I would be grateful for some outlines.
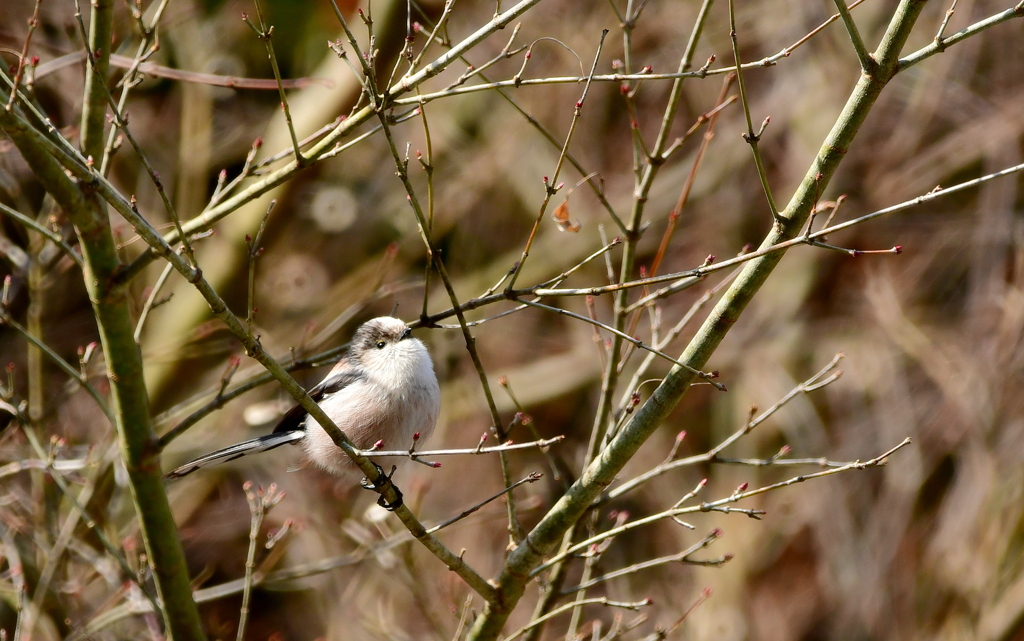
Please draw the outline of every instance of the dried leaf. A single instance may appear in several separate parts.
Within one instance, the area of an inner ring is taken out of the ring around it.
[[[579,222],[570,220],[569,216],[568,201],[566,198],[555,210],[552,215],[554,221],[558,224],[561,231],[577,232],[582,228]]]

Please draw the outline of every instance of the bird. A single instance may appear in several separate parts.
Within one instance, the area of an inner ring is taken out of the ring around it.
[[[322,381],[307,393],[360,450],[368,450],[379,442],[404,444],[428,439],[433,431],[440,411],[440,390],[430,355],[422,341],[411,336],[412,329],[399,318],[384,316],[364,322],[355,332],[348,350]],[[300,444],[309,462],[330,474],[343,476],[357,469],[349,457],[338,447],[330,436],[300,405],[296,405],[283,416],[270,434],[241,442],[194,459],[165,474],[167,478],[180,478],[201,469],[290,444]]]

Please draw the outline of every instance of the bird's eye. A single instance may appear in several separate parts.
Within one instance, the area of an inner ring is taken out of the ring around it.
[[[383,349],[386,345],[386,342],[384,341],[380,341],[376,343],[376,347],[379,349]]]

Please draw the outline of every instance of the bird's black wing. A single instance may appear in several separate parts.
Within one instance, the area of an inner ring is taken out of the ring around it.
[[[354,369],[346,369],[331,375],[308,392],[312,400],[318,403],[326,397],[341,390],[355,382],[366,378],[361,371]],[[308,412],[300,405],[296,404],[285,414],[274,428],[273,433],[279,433],[305,429],[304,422]]]

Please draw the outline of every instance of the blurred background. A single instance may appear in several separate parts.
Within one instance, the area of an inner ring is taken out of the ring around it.
[[[862,250],[903,246],[903,254],[859,256],[801,246],[791,250],[709,363],[730,391],[697,385],[622,473],[625,480],[664,461],[682,429],[681,456],[703,453],[743,425],[751,405],[767,408],[842,352],[842,378],[821,391],[799,396],[725,454],[768,459],[788,444],[794,456],[864,461],[911,437],[885,468],[848,472],[773,492],[740,504],[767,512],[761,521],[738,515],[697,515],[695,533],[665,522],[616,538],[597,566],[600,573],[680,551],[720,527],[706,558],[733,555],[721,568],[665,565],[603,584],[587,595],[654,602],[628,639],[671,626],[708,587],[713,592],[672,636],[691,640],[1024,639],[1024,219],[1018,174],[829,236],[829,243]],[[304,578],[266,582],[255,590],[248,639],[450,639],[481,604],[457,578],[417,544],[381,544],[402,530],[355,482],[301,469],[299,452],[277,450],[167,484],[197,588],[218,586],[244,577],[250,518],[242,482],[283,487],[288,497],[268,515],[262,536],[290,521],[290,533],[258,558],[264,572],[329,560],[335,569]],[[239,315],[246,313],[248,264],[245,234],[254,234],[274,198],[255,275],[256,324],[263,344],[274,356],[304,358],[340,346],[363,319],[390,313],[414,321],[423,306],[426,254],[385,140],[376,134],[227,216],[196,248],[204,273]],[[1022,162],[1024,135],[1024,22],[1010,20],[902,73],[885,89],[823,198],[847,195],[838,222]],[[474,93],[426,104],[433,168],[434,234],[461,301],[481,294],[518,260],[560,153],[521,112],[563,141],[583,87],[568,82]],[[600,390],[601,357],[589,325],[530,308],[475,327],[477,346],[504,421],[517,409],[496,381],[503,375],[542,437],[566,435],[546,456],[533,450],[510,455],[514,479],[542,471],[544,479],[515,491],[525,526],[535,524],[581,466]],[[130,93],[129,124],[185,220],[203,211],[223,170],[235,178],[258,137],[261,158],[290,148],[277,91],[212,86],[153,73]],[[67,440],[58,456],[89,462],[66,474],[109,537],[137,564],[141,547],[109,423],[89,395],[9,328],[0,326],[0,356],[17,399],[28,399],[33,431]],[[838,115],[860,72],[846,32],[836,21],[774,65],[745,73],[754,123],[772,117],[761,143],[776,201],[786,203]],[[165,433],[214,396],[239,355],[235,384],[259,371],[186,283],[172,273],[140,339],[158,432]],[[723,110],[659,273],[684,270],[760,243],[771,222],[736,103]],[[78,267],[16,221],[0,214],[0,272],[14,275],[10,314],[72,365],[97,333]],[[329,2],[268,0],[263,4],[283,78],[310,80],[287,95],[300,139],[350,112],[360,90],[350,68],[325,45],[343,36]],[[52,570],[34,638],[149,638],[146,616],[111,616],[125,600],[116,568],[82,526]],[[273,79],[264,45],[241,18],[251,2],[176,0],[164,12],[154,64],[197,74]],[[638,90],[632,117],[616,82],[594,83],[570,148],[587,172],[598,172],[615,212],[627,219],[634,189],[631,118],[650,145],[657,133],[671,81],[647,80]],[[603,29],[610,29],[596,72],[609,73],[624,51],[614,4],[546,0],[524,15],[515,45],[535,44],[523,78],[586,75]],[[19,553],[30,585],[47,564],[69,509],[52,482],[37,472],[0,475],[5,560],[0,567],[0,627],[13,634],[17,593],[10,551]],[[44,2],[30,52],[41,59],[34,95],[64,135],[76,143],[84,69],[77,23],[70,2]],[[433,356],[444,394],[442,418],[429,447],[474,447],[491,424],[486,403],[459,329],[417,329]],[[503,489],[495,457],[446,458],[440,470],[407,463],[395,477],[421,521],[436,524]],[[216,447],[266,432],[291,402],[275,385],[264,385],[210,413],[164,451],[165,470]],[[567,202],[578,233],[564,232],[546,215],[519,284],[536,284],[573,266],[618,232],[605,210],[584,185]],[[787,479],[794,469],[699,464],[669,473],[601,509],[602,530],[612,509],[640,516],[666,509],[706,476],[704,499]],[[744,61],[778,54],[830,17],[836,8],[826,0],[737,3],[737,31]],[[650,0],[633,32],[632,67],[668,73],[677,67],[700,4]],[[440,534],[486,577],[498,572],[508,539],[500,500]],[[698,133],[668,161],[649,195],[638,264],[649,267],[701,141]],[[0,201],[71,232],[7,139],[0,139]],[[110,176],[156,226],[170,229],[159,195],[127,143],[114,157]],[[407,31],[406,2],[373,0],[378,72],[389,76]],[[679,136],[715,104],[724,76],[687,80],[672,133]],[[9,0],[0,5],[0,56],[15,65],[35,3]],[[714,4],[694,64],[717,54],[716,68],[732,64],[727,4]],[[200,606],[212,638],[234,637],[240,603],[238,589]],[[456,3],[447,34],[456,43],[492,18],[495,3]],[[727,275],[722,272],[658,305],[667,328]],[[852,12],[872,50],[895,4],[869,0]],[[961,0],[946,33],[1008,8],[1005,0]],[[139,40],[129,3],[118,3],[113,51],[133,58]],[[935,0],[927,5],[906,51],[932,41],[949,6]],[[0,464],[36,457],[12,421],[0,435]],[[423,120],[417,116],[395,127],[396,144],[427,152]],[[477,67],[500,53],[512,34],[506,28],[467,55]],[[578,287],[607,284],[606,266],[598,259],[566,281]],[[139,311],[165,266],[157,262],[132,282]],[[594,606],[584,611],[580,635],[611,625],[616,612]],[[411,22],[433,25],[444,3],[414,2]],[[491,80],[512,78],[524,64],[522,53],[485,71]],[[130,259],[143,250],[129,227],[114,217],[123,253]],[[511,632],[527,622],[537,591],[533,585],[508,624]],[[430,313],[451,307],[435,275],[427,294]],[[92,386],[107,392],[101,356],[84,365]],[[466,70],[457,64],[424,88],[442,90]],[[550,621],[544,639],[565,638],[568,615]],[[708,307],[666,351],[678,356]],[[582,296],[546,302],[586,315]],[[365,44],[365,30],[350,0],[343,8]],[[427,178],[413,159],[412,182],[425,195]],[[511,308],[505,302],[469,314],[477,320]],[[302,383],[316,384],[325,368],[298,371]],[[598,318],[611,319],[609,297],[596,299]],[[569,188],[583,176],[569,166],[561,176]],[[646,341],[651,329],[645,317],[636,331]],[[631,356],[625,380],[642,358]],[[668,370],[656,362],[648,378]],[[521,426],[515,440],[534,438]]]

